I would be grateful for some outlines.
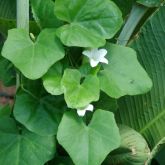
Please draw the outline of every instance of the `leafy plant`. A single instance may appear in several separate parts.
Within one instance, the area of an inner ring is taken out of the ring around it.
[[[45,165],[59,164],[94,165],[120,165],[135,165],[152,164],[152,159],[159,161],[162,153],[165,135],[164,124],[164,52],[163,38],[164,34],[164,16],[165,10],[162,1],[135,0],[129,1],[123,5],[123,1],[117,0],[36,0],[19,0],[15,1],[3,0],[0,4],[0,29],[2,48],[0,60],[0,80],[7,85],[15,85],[17,89],[13,106],[0,107],[0,164],[7,165],[22,165],[26,164]]]

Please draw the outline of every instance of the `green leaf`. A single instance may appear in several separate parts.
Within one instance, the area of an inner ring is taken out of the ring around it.
[[[154,13],[146,22],[141,29],[138,37],[134,40],[130,46],[134,48],[137,52],[139,60],[143,66],[146,70],[153,81],[153,88],[148,94],[140,96],[131,97],[127,96],[122,98],[119,102],[119,110],[116,114],[116,118],[119,122],[127,125],[133,128],[139,132],[145,137],[148,142],[151,149],[163,138],[165,137],[165,103],[165,73],[164,69],[165,63],[165,52],[164,54],[165,46],[164,41],[165,35],[164,31],[165,23],[164,21],[165,17],[164,13],[165,11],[165,5],[156,10]]]
[[[16,81],[16,76],[15,76],[16,74],[14,68],[14,66],[6,59],[1,56],[0,57],[0,79],[3,83],[5,86],[10,86],[15,85]]]
[[[72,25],[66,25],[57,30],[57,34],[59,38],[60,38],[64,45],[71,46],[88,47],[99,47],[105,45],[106,42],[104,38],[100,36],[93,32],[91,32],[85,28],[75,24],[70,24]]]
[[[164,157],[165,153],[165,144],[163,145],[162,145],[160,150],[159,151],[156,155],[155,158],[159,163],[160,165],[163,164],[161,165],[165,164],[165,155]]]
[[[29,130],[23,129],[22,128],[22,133],[19,133],[19,131],[13,119],[7,118],[0,118],[0,164],[7,165],[31,165],[33,164],[38,165],[42,165],[49,160],[53,158],[55,151],[55,140],[53,136],[45,136],[47,137],[37,135],[28,131]]]
[[[105,93],[114,98],[118,98],[125,95],[135,95],[145,93],[149,91],[151,89],[152,85],[151,79],[150,79],[145,71],[139,63],[136,56],[136,52],[132,49],[130,48],[112,44],[107,44],[106,49],[108,50],[107,59],[109,60],[109,64],[108,65],[104,65],[104,70],[100,72],[100,80],[101,88]]]
[[[55,29],[46,29],[41,32],[38,37],[35,43],[30,39],[29,35],[25,30],[21,29],[11,29],[13,30],[9,30],[9,33],[8,38],[4,45],[2,52],[3,57],[4,57],[11,61],[25,76],[26,77],[30,79],[37,79],[43,76],[54,63],[58,61],[64,57],[64,49],[62,45],[58,39],[55,35]]]
[[[85,125],[81,118],[80,118],[75,114],[77,113],[69,112],[65,113],[60,124],[58,129],[57,138],[60,144],[64,147],[71,157],[73,161],[76,165],[100,165],[107,155],[110,152],[120,146],[120,137],[118,128],[115,121],[113,113],[106,111],[101,110],[97,110],[94,114],[92,119],[89,125]]]
[[[66,69],[63,76],[62,81],[61,83],[63,88],[65,100],[69,108],[82,108],[86,106],[91,102],[93,101],[97,101],[99,98],[100,89],[99,85],[99,81],[96,75],[90,75],[86,76],[83,82],[81,82],[82,78],[83,78],[81,74],[78,70],[74,69]]]
[[[62,25],[62,22],[56,18],[56,17],[54,13],[54,2],[51,0],[31,0],[32,9],[33,15],[38,25],[42,28],[56,28]]]
[[[47,96],[39,98],[38,99],[28,94],[24,93],[19,93],[21,94],[17,94],[14,109],[14,115],[16,119],[17,120],[24,125],[27,129],[40,135],[47,136],[54,135],[57,133],[57,129],[62,116],[63,111],[66,106],[65,107],[63,101],[62,101],[55,97],[49,96]]]
[[[60,34],[58,34],[61,40],[65,45],[70,46],[91,47],[97,47],[102,46],[106,43],[104,39],[109,39],[113,37],[120,28],[122,24],[122,15],[119,9],[112,1],[108,0],[76,0],[78,1],[70,0],[56,0],[55,3],[55,13],[58,18],[64,21],[69,23],[69,24],[62,27],[58,32]],[[100,42],[99,40],[100,37]]]
[[[11,108],[7,105],[5,106],[0,106],[0,118],[4,116],[10,116],[11,112]]]
[[[159,165],[164,164],[163,161],[165,161],[164,157],[161,156],[165,155],[163,153],[165,152],[163,152],[165,148],[165,137],[164,137],[155,145],[150,154],[150,156],[146,163],[146,165],[150,165],[156,162],[159,162]]]
[[[16,0],[1,0],[0,3],[0,18],[10,18],[15,19],[16,17]]]
[[[119,125],[119,129],[121,137],[121,144],[119,148],[111,152],[105,161],[105,165],[115,165],[119,164],[124,165],[144,165],[150,155],[150,150],[146,141],[139,133],[132,129],[128,127],[123,125]]]
[[[115,2],[118,6],[122,12],[122,13],[124,17],[128,16],[128,15],[130,12],[132,7],[135,0],[123,0],[125,1],[121,0],[113,0],[113,2]]]
[[[44,75],[43,80],[43,84],[45,88],[47,91],[48,92],[53,95],[61,95],[63,92],[61,85],[62,74],[63,72],[63,67],[61,63],[59,62],[57,63],[50,68],[48,72]]]
[[[156,7],[160,6],[161,2],[163,2],[163,0],[137,0],[137,2],[144,5],[148,7]]]

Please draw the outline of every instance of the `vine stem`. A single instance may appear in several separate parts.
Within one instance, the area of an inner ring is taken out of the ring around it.
[[[29,31],[29,0],[17,0],[17,28],[21,28],[27,30],[28,33]]]
[[[146,13],[147,12],[149,8],[146,7],[141,5],[135,4],[132,9],[129,17],[120,34],[117,41],[117,44],[121,45],[126,46],[130,39],[136,27],[140,21]]]
[[[17,0],[17,28],[25,29],[29,34],[29,0]],[[20,74],[18,71],[16,74],[16,88],[17,90],[20,86]]]

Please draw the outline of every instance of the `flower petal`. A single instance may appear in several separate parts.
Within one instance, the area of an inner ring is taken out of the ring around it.
[[[96,67],[98,65],[99,61],[96,61],[92,59],[90,59],[90,64],[92,67]]]
[[[104,56],[107,54],[107,50],[105,49],[101,49],[99,50],[100,58],[106,57]]]
[[[90,58],[91,58],[91,53],[87,50],[85,50],[81,53],[84,55]]]
[[[101,59],[100,58],[100,62],[108,64],[109,61],[104,57]]]
[[[92,112],[94,108],[95,107],[91,104],[89,104],[86,108],[87,111],[91,111]]]
[[[77,114],[80,116],[84,116],[86,112],[86,110],[77,110]]]

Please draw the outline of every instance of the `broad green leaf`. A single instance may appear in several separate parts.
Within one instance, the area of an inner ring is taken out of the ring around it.
[[[151,88],[152,87],[152,83],[150,79],[145,71],[139,63],[136,56],[136,52],[132,49],[130,48],[112,44],[107,44],[106,49],[108,50],[107,59],[109,60],[109,64],[108,65],[104,65],[104,70],[100,72],[100,80],[101,88],[105,93],[114,98],[118,98],[125,95],[135,95],[144,93],[148,92]]]
[[[5,106],[0,106],[0,118],[4,116],[10,116],[11,112],[11,108],[7,105]]]
[[[59,29],[57,30],[57,34],[59,38],[60,38],[64,45],[71,46],[88,47],[99,47],[105,45],[106,42],[104,38],[100,36],[93,32],[91,32],[85,28],[75,24],[70,24],[72,25],[65,25]]]
[[[20,133],[13,119],[7,118],[0,118],[0,164],[5,165],[42,165],[49,160],[53,158],[55,151],[55,140],[53,136],[40,136],[30,132],[26,129],[22,129]]]
[[[137,0],[137,2],[144,5],[148,7],[156,7],[160,6],[161,2],[163,2],[163,0]]]
[[[141,29],[138,37],[134,40],[130,46],[134,48],[137,52],[139,60],[143,66],[146,70],[153,81],[153,88],[148,94],[140,96],[131,97],[127,96],[122,98],[119,102],[119,111],[117,111],[116,116],[118,122],[125,124],[133,128],[139,132],[145,137],[148,142],[151,149],[163,138],[165,137],[165,103],[164,105],[165,99],[165,73],[164,69],[165,63],[165,46],[164,42],[165,36],[164,30],[165,24],[164,18],[165,20],[165,6],[162,6],[148,19]]]
[[[119,124],[119,129],[121,137],[121,144],[119,148],[111,152],[110,154],[105,161],[105,165],[115,165],[119,164],[124,165],[144,165],[150,155],[150,151],[147,143],[145,139],[139,133],[132,129],[126,126],[120,125]]]
[[[43,76],[54,63],[58,61],[64,57],[64,49],[62,45],[58,39],[55,35],[55,29],[46,29],[41,32],[38,37],[36,41],[34,42],[30,39],[29,35],[25,30],[21,29],[11,29],[13,30],[9,30],[8,38],[4,45],[2,52],[3,57],[4,57],[11,61],[24,75],[26,77],[30,79],[37,79]]]
[[[60,34],[58,34],[61,40],[65,45],[70,46],[91,47],[97,47],[102,46],[106,43],[104,39],[109,39],[113,37],[120,28],[122,23],[122,15],[119,9],[112,1],[108,0],[76,0],[78,1],[70,0],[56,0],[55,3],[55,13],[58,18],[64,21],[69,23],[68,25],[64,25],[58,32]],[[99,40],[100,37],[100,42]]]
[[[63,71],[63,67],[61,63],[57,62],[59,63],[57,63],[50,68],[48,72],[44,75],[43,80],[43,84],[45,88],[47,91],[48,92],[53,95],[61,95],[63,92],[61,84],[62,75]]]
[[[62,22],[61,21],[57,19],[54,13],[54,2],[51,0],[30,0],[31,2],[32,9],[33,15],[38,25],[42,28],[55,28],[60,27],[58,26],[62,25]]]
[[[40,135],[48,136],[53,135],[55,135],[57,133],[57,129],[62,116],[62,114],[64,110],[64,102],[55,97],[51,96],[47,96],[39,98],[38,99],[28,94],[24,93],[19,93],[21,94],[17,94],[14,109],[14,115],[16,119],[17,120],[24,125],[27,129]]]
[[[69,154],[75,164],[76,165],[100,165],[107,155],[110,152],[115,149],[119,147],[120,143],[120,137],[118,128],[115,121],[113,113],[106,111],[101,110],[97,110],[94,114],[92,119],[89,125],[85,125],[81,118],[78,117],[76,113],[70,112],[65,113],[60,124],[58,129],[57,138],[59,142],[66,150]]]
[[[100,89],[99,84],[99,80],[96,75],[89,75],[84,78],[78,70],[74,69],[66,69],[64,72],[64,74],[61,82],[64,93],[65,100],[69,108],[82,108],[86,106],[91,102],[93,101],[97,101],[99,98]],[[83,83],[82,81],[81,83],[83,77],[84,79]]]

